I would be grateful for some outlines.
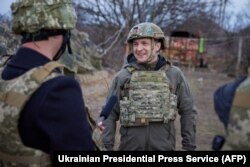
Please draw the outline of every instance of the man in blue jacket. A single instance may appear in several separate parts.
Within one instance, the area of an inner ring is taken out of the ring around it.
[[[213,147],[212,145],[213,150],[217,151],[221,149],[226,150],[249,150],[250,147],[249,142],[250,141],[249,134],[249,130],[250,124],[249,114],[250,110],[250,104],[249,100],[250,94],[250,81],[246,74],[239,76],[234,82],[227,83],[219,87],[214,93],[214,107],[217,114],[219,118],[224,125],[226,132],[226,141],[224,136],[218,135],[214,137],[213,143]],[[250,74],[250,67],[248,71],[248,77]]]
[[[70,53],[70,30],[74,28],[77,18],[71,0],[64,0],[60,1],[56,0],[44,1],[22,0],[13,3],[11,7],[13,16],[12,25],[12,29],[15,34],[22,36],[21,46],[16,53],[7,64],[5,68],[1,69],[0,92],[0,164],[33,164],[44,166],[51,162],[45,158],[49,153],[52,157],[57,150],[80,151],[93,150],[93,143],[91,137],[91,129],[87,120],[83,96],[80,85],[76,80],[61,74],[60,65],[56,62],[64,52],[67,46]],[[37,89],[32,88],[37,87]]]

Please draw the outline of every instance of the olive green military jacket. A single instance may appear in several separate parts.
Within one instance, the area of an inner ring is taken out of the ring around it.
[[[167,78],[170,82],[170,91],[176,95],[177,95],[177,106],[178,112],[180,116],[181,134],[182,138],[182,148],[185,150],[194,150],[196,147],[195,141],[196,129],[196,112],[194,109],[193,98],[189,88],[189,86],[181,70],[177,67],[169,65],[165,59],[160,56],[157,65],[160,67],[156,70],[165,70],[166,72]],[[121,136],[120,141],[119,150],[128,150],[130,151],[134,150],[139,151],[149,150],[162,151],[175,150],[175,125],[173,120],[168,123],[160,123],[158,122],[150,123],[146,126],[141,126],[129,127],[121,126],[119,131]],[[122,69],[116,74],[113,80],[107,99],[114,95],[121,99],[122,97],[124,85],[130,80],[131,74],[128,70],[128,67],[132,67],[138,70],[146,70],[144,65],[137,64],[134,60],[124,65]],[[105,146],[108,150],[114,150],[114,145],[116,133],[117,121],[119,120],[120,110],[119,99],[107,119],[104,121],[105,129],[103,132],[103,142]],[[158,64],[163,64],[159,66]],[[170,68],[165,68],[168,66]]]

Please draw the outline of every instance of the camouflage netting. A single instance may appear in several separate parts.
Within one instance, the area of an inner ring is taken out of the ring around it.
[[[69,55],[67,51],[65,53],[60,60],[60,61],[68,67],[73,71],[79,73],[85,73],[93,71],[99,70],[102,68],[101,63],[102,59],[101,55],[98,51],[97,47],[89,40],[88,34],[79,31],[75,29],[75,30],[72,31],[71,44],[73,55]],[[6,24],[1,24],[0,27],[0,55],[6,54],[15,54],[15,53],[19,46],[20,42],[20,37],[13,34],[10,29]]]

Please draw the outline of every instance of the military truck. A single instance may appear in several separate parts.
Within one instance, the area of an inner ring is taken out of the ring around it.
[[[206,61],[205,46],[205,41],[203,37],[200,37],[192,33],[185,31],[172,31],[170,35],[166,37],[167,44],[167,48],[165,51],[164,56],[170,60],[175,65],[179,66],[198,67],[206,67],[207,65]]]

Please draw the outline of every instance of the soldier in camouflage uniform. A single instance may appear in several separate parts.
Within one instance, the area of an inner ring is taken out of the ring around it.
[[[248,67],[248,77],[246,73],[238,77],[234,82],[228,83],[220,87],[215,91],[214,96],[214,104],[215,110],[225,127],[226,133],[226,137],[219,135],[214,138],[213,143],[213,149],[217,151],[221,149],[224,150],[250,150],[250,91],[250,67]]]
[[[91,136],[90,126],[87,120],[81,87],[77,81],[62,74],[61,69],[62,65],[56,61],[61,57],[67,46],[70,53],[70,30],[75,27],[76,19],[76,14],[71,0],[19,0],[11,5],[12,13],[12,29],[14,33],[22,36],[22,43],[17,52],[0,71],[1,76],[0,85],[0,167],[15,166],[21,167],[24,166],[51,166],[50,158],[52,158],[56,150],[73,150],[77,151],[90,150],[94,148]]]
[[[103,136],[103,142],[107,150],[113,150],[116,130],[116,121],[120,120],[120,133],[121,137],[120,141],[119,150],[135,150],[139,151],[150,150],[156,150],[160,151],[175,150],[175,130],[174,123],[177,111],[181,117],[180,121],[181,125],[182,145],[184,150],[194,150],[196,147],[195,139],[196,131],[196,111],[194,110],[193,99],[187,82],[182,72],[179,68],[172,66],[170,62],[160,55],[160,51],[166,47],[164,33],[158,26],[152,23],[140,23],[132,28],[129,33],[127,40],[134,52],[127,57],[127,62],[117,74],[113,80],[112,86],[107,97],[115,96],[119,99],[113,108],[108,117],[102,124],[98,123],[101,129],[104,125]]]

